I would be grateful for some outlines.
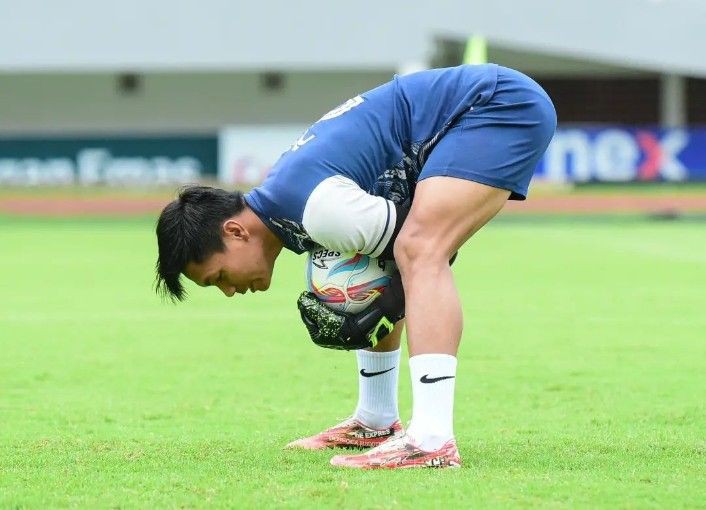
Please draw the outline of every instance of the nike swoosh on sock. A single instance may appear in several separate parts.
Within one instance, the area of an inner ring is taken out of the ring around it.
[[[420,382],[425,383],[434,383],[443,380],[448,379],[455,378],[455,376],[447,376],[437,377],[431,378],[427,376],[430,374],[425,374],[420,378]]]
[[[364,377],[372,377],[383,374],[390,371],[394,369],[396,367],[393,367],[386,370],[381,371],[377,372],[366,372],[364,368],[360,370],[360,375]]]

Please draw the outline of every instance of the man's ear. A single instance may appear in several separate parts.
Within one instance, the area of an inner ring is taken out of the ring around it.
[[[234,237],[241,240],[246,241],[250,239],[250,234],[243,224],[239,222],[232,218],[225,220],[222,226],[222,233],[226,238],[230,238]]]

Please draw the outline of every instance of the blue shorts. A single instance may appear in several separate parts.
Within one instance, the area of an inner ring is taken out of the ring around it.
[[[555,131],[557,119],[554,107],[546,92],[534,81],[520,72],[499,66],[497,85],[494,93],[485,104],[475,106],[461,115],[432,149],[421,171],[418,180],[434,176],[449,176],[473,181],[511,191],[510,199],[522,200],[526,199],[529,184],[538,162],[545,151]]]

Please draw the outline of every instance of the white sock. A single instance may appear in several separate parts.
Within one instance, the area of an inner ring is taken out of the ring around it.
[[[456,357],[446,354],[423,354],[410,357],[409,362],[412,383],[413,405],[412,419],[406,433],[422,450],[431,451],[439,449],[445,443],[454,437],[453,428],[453,412],[455,381],[457,362]]]
[[[358,364],[359,392],[358,402],[354,417],[366,426],[376,429],[385,429],[399,419],[398,402],[398,384],[400,349],[395,351],[387,352],[376,352],[361,350],[356,351]]]

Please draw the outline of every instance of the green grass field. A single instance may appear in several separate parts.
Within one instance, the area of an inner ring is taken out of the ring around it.
[[[308,341],[293,303],[303,286],[303,259],[284,254],[278,264],[271,292],[226,300],[216,289],[193,289],[190,301],[180,306],[161,304],[151,291],[155,253],[152,219],[116,220],[40,220],[0,218],[0,508],[198,508],[208,506],[226,508],[706,508],[706,229],[701,222],[594,221],[496,221],[464,248],[455,269],[465,306],[466,322],[458,373],[455,426],[465,466],[462,470],[363,472],[334,469],[327,462],[334,452],[288,452],[280,448],[290,440],[333,424],[351,412],[358,393],[354,355],[319,349]],[[409,375],[404,365],[401,375],[401,414],[406,421],[411,412]]]

